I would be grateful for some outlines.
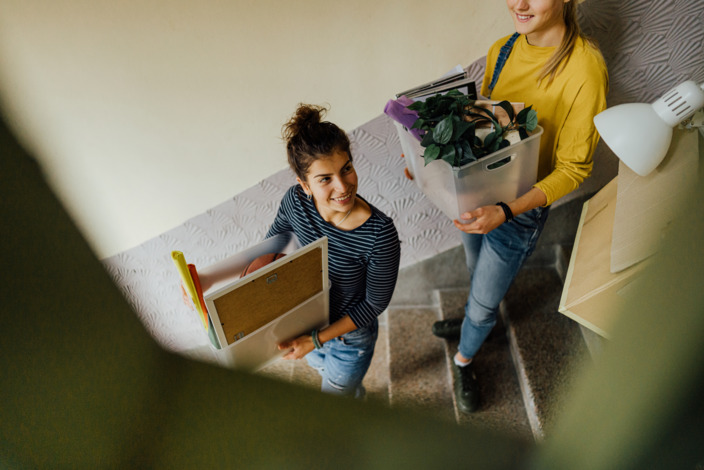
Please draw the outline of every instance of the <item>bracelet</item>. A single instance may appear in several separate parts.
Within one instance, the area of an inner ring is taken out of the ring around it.
[[[315,350],[316,349],[320,349],[322,348],[322,344],[320,342],[318,335],[318,331],[319,330],[316,329],[312,330],[311,335]]]
[[[514,216],[510,208],[506,203],[502,202],[497,202],[496,205],[500,206],[502,209],[504,213],[506,219],[505,222],[510,222],[513,220]]]

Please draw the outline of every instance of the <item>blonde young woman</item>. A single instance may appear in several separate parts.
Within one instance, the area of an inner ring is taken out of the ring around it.
[[[550,205],[579,186],[591,173],[592,157],[598,138],[592,118],[605,108],[608,83],[607,70],[598,48],[581,33],[577,20],[577,0],[506,0],[516,30],[515,34],[498,40],[489,50],[481,94],[495,99],[529,103],[537,112],[540,126],[544,129],[540,146],[538,181],[529,191],[516,199],[478,208],[461,216],[470,223],[454,222],[461,233],[472,282],[463,320],[435,322],[432,333],[444,338],[460,336],[459,348],[454,358],[455,393],[459,407],[467,413],[479,408],[479,386],[471,364],[473,358],[495,324],[498,307],[524,261],[534,248],[546,220]]]

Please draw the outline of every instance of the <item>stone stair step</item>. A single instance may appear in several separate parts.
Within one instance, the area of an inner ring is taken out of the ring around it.
[[[436,289],[461,288],[469,284],[469,275],[466,268],[464,251],[458,231],[457,238],[457,246],[439,254],[404,268],[400,270],[398,280],[391,303],[392,306],[400,306],[417,305],[428,306],[435,305],[436,299],[434,292]]]
[[[525,267],[518,274],[501,307],[501,315],[508,332],[513,357],[534,435],[540,440],[545,436],[561,408],[560,402],[562,394],[570,386],[575,370],[588,356],[586,346],[578,325],[558,311],[563,281],[556,268],[534,267]]]
[[[477,412],[470,414],[463,413],[454,407],[458,422],[481,427],[504,433],[508,433],[527,440],[532,440],[532,433],[524,405],[518,380],[512,361],[504,325],[499,321],[474,359],[474,367],[480,387],[480,407]],[[469,289],[449,289],[436,291],[440,308],[441,319],[464,317],[464,307]],[[451,381],[450,362],[457,350],[458,340],[444,341],[447,360],[448,373]]]
[[[379,318],[379,332],[374,354],[370,367],[364,379],[363,384],[367,392],[367,399],[373,400],[389,405],[390,366],[389,368],[389,341],[388,318],[389,313],[387,309]]]
[[[430,331],[433,323],[438,320],[438,311],[436,307],[394,307],[389,309],[388,323],[389,327],[389,369],[390,373],[389,390],[390,405],[408,407],[420,412],[431,414],[442,419],[455,420],[455,416],[448,374],[448,370],[443,342],[432,335]]]

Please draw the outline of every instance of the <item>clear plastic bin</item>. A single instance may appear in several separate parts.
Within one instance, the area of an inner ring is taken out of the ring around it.
[[[423,157],[424,148],[420,144],[401,124],[395,122],[407,166],[419,188],[441,211],[451,219],[461,219],[461,214],[485,205],[490,205],[500,201],[510,201],[527,192],[537,180],[540,138],[543,132],[542,127],[538,126],[531,136],[519,142],[466,165],[454,168],[444,161],[434,161],[426,166]]]

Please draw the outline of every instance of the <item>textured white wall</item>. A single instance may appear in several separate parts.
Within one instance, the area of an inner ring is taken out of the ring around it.
[[[349,131],[380,114],[387,99],[395,92],[436,77],[457,64],[467,65],[483,55],[493,40],[512,31],[512,24],[503,1],[401,0],[307,0],[300,2],[265,0],[121,0],[1,0],[0,5],[0,99],[11,124],[38,157],[50,180],[100,258],[135,246],[230,198],[287,165],[279,130],[298,102],[329,103],[332,108],[329,118]]]

